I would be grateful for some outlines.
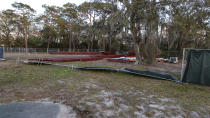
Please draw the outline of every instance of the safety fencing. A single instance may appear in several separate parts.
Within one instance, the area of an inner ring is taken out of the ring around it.
[[[75,49],[59,48],[26,48],[28,49],[24,48],[17,48],[7,47],[3,47],[5,53],[35,53],[39,52],[44,53],[49,53],[64,52],[102,52],[105,50],[99,49]]]

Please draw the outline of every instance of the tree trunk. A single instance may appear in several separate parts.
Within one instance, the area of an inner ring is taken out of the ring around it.
[[[90,49],[90,44],[88,42],[88,53]]]
[[[70,30],[69,35],[69,51],[73,50],[72,49],[72,32]]]
[[[135,49],[136,59],[136,63],[134,64],[141,64],[142,63],[140,51],[140,46],[138,42],[135,42]]]
[[[7,33],[5,34],[6,38],[5,37],[4,41],[6,44],[6,46],[10,46],[11,48],[10,36],[9,38],[10,33]],[[6,40],[5,41],[5,39],[6,39]]]
[[[50,44],[51,36],[49,36],[48,40],[47,49],[49,49],[50,48]]]
[[[111,53],[112,49],[112,36],[110,36],[109,43],[109,50]]]
[[[106,49],[106,41],[104,37],[103,40],[103,45],[102,43],[103,47],[104,52]]]
[[[73,50],[77,49],[75,47],[75,39],[72,39],[72,42]]]
[[[132,35],[132,37],[134,45],[134,49],[136,57],[136,60],[135,64],[142,64],[141,56],[140,51],[140,40],[141,36],[140,35],[139,37],[137,32],[140,30],[136,27],[136,19],[135,21],[136,14],[135,9],[131,14],[131,19],[130,23]]]
[[[91,48],[93,51],[94,47],[95,35],[93,34],[90,36],[92,36],[91,40],[92,38],[91,43]]]
[[[93,38],[91,41],[91,50],[93,50]]]
[[[28,33],[26,28],[24,28],[24,32],[25,36],[24,34],[25,44],[25,50],[27,54],[28,52]]]
[[[49,36],[48,39],[47,50],[47,54],[50,47],[51,36]]]
[[[137,33],[137,29],[135,28],[135,24],[133,21],[131,24],[132,29],[131,27],[132,31],[132,33],[133,37],[132,35],[134,45],[134,49],[136,57],[136,61],[135,64],[142,64],[141,56],[140,47],[140,39],[138,39],[142,36],[138,36]]]

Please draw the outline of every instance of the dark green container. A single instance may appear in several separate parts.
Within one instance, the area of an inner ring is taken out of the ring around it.
[[[3,47],[0,47],[0,58],[3,58]]]
[[[210,50],[190,50],[187,56],[187,63],[183,78],[182,77],[182,82],[192,83],[197,84],[206,85],[210,85]]]

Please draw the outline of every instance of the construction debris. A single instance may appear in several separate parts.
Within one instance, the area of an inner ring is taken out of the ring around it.
[[[164,80],[168,80],[178,82],[180,81],[175,77],[167,74],[161,74],[153,72],[147,71],[136,70],[127,68],[115,69],[116,68],[102,67],[89,67],[75,66],[71,65],[55,64],[46,62],[34,61],[24,61],[24,63],[29,64],[47,65],[51,65],[56,66],[65,67],[73,69],[88,70],[101,71],[105,71],[120,72],[131,74],[143,76],[155,78]]]
[[[174,63],[174,64],[178,63],[178,57],[170,57],[169,59],[167,58],[168,59],[162,58],[156,58],[157,63],[158,62],[165,63]]]
[[[127,63],[132,62],[136,62],[136,57],[118,57],[120,58],[115,58],[107,59],[108,61],[113,62],[120,62]]]

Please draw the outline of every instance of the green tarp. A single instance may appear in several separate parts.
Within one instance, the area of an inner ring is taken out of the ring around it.
[[[104,67],[90,67],[74,66],[60,64],[56,64],[50,63],[39,61],[26,61],[23,63],[32,64],[47,65],[51,65],[65,67],[75,69],[85,70],[100,71],[107,71],[118,72],[122,72],[131,74],[144,76],[149,77],[155,78],[163,80],[166,80],[178,82],[178,79],[176,77],[166,74],[161,74],[153,72],[147,71],[136,70],[127,68],[118,69],[114,68]]]
[[[187,56],[187,64],[185,70],[184,75],[182,79],[182,82],[198,84],[205,85],[210,85],[210,50],[190,50]]]

